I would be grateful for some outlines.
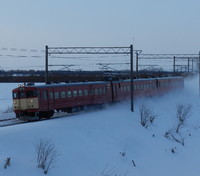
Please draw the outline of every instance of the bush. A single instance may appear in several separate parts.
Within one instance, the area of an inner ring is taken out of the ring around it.
[[[152,124],[156,117],[156,116],[151,108],[147,107],[147,105],[143,104],[141,104],[139,108],[140,120],[141,125],[145,127],[146,128],[148,128],[149,125]]]
[[[52,168],[54,166],[55,160],[58,155],[57,151],[56,151],[55,147],[51,142],[51,141],[44,139],[39,139],[41,140],[37,140],[35,144],[35,147],[37,155],[37,164],[38,168],[42,168],[43,169],[45,174],[47,174],[50,168]]]
[[[178,143],[182,144],[184,147],[184,142],[185,142],[184,138],[179,135],[176,134],[178,133],[176,133],[172,130],[170,130],[166,132],[164,136],[169,139]]]
[[[185,137],[182,137],[180,133],[180,129],[184,126],[186,120],[190,117],[191,111],[191,105],[187,105],[180,103],[178,105],[177,103],[176,110],[176,115],[177,123],[175,127],[175,128],[172,129],[167,131],[164,136],[169,139],[177,142],[178,143],[182,144],[184,146],[185,141],[184,138]]]
[[[128,174],[126,173],[117,173],[116,169],[114,168],[110,168],[108,167],[110,166],[106,165],[101,173],[101,176],[125,176]]]
[[[178,121],[176,128],[176,133],[179,133],[180,128],[183,127],[186,120],[187,119],[188,119],[191,113],[191,105],[186,105],[181,103],[177,105],[176,110],[176,117]]]
[[[5,113],[10,113],[14,111],[13,108],[13,106],[9,106],[2,112]]]

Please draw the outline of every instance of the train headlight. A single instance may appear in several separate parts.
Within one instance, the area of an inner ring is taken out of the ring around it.
[[[32,99],[29,101],[32,103],[35,101]]]
[[[14,100],[13,103],[14,104],[18,103]]]

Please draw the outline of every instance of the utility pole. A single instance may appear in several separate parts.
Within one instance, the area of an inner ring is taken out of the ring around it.
[[[48,47],[46,44],[45,51],[45,83],[48,84]]]
[[[131,73],[131,111],[134,112],[134,99],[133,101],[134,96],[134,92],[133,79],[133,45],[130,45],[130,62],[131,64],[130,65],[131,69],[130,67]]]
[[[174,56],[173,59],[173,71],[175,75],[175,66],[176,62],[175,64],[176,56]]]
[[[199,97],[200,95],[200,50],[199,52],[198,65],[199,77]]]
[[[139,60],[138,56],[138,52],[136,50],[136,77],[138,78],[139,77],[138,70],[138,58]]]

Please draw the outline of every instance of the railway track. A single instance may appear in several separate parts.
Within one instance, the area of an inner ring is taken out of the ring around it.
[[[3,127],[10,126],[18,124],[27,123],[26,121],[19,120],[16,118],[7,118],[9,119],[4,119],[0,120],[0,127]]]
[[[42,121],[48,120],[52,120],[54,119],[67,117],[75,115],[76,115],[80,112],[71,113],[61,112],[57,112],[59,113],[55,113],[53,117],[49,119],[43,119],[36,121],[23,121],[11,116],[12,117],[1,119],[0,120],[0,127],[4,127],[16,125],[26,123],[30,123]]]

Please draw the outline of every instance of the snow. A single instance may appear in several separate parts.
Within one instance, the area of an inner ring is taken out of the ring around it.
[[[160,176],[198,176],[200,171],[199,163],[200,161],[200,145],[199,138],[200,122],[199,118],[200,104],[198,89],[198,77],[196,77],[185,81],[185,89],[181,91],[170,93],[161,97],[146,98],[135,100],[134,105],[135,112],[130,112],[130,102],[125,102],[107,106],[103,109],[88,111],[72,116],[50,120],[5,127],[0,127],[0,175],[9,176],[19,176],[23,175],[34,176],[40,176],[44,175],[41,169],[37,168],[36,155],[34,144],[38,139],[45,139],[49,140],[53,143],[58,154],[54,167],[46,174],[52,176],[78,176],[82,175],[87,176],[121,176],[130,175],[145,176],[149,175]],[[181,103],[192,105],[192,112],[184,127],[180,130],[180,134],[185,140],[184,146],[174,141],[167,139],[164,135],[167,131],[174,128],[177,122],[176,117],[176,104]],[[153,124],[146,129],[140,124],[139,113],[139,105],[143,103],[150,107],[157,116]],[[18,85],[17,84],[1,84],[1,92],[4,93],[0,96],[1,110],[1,115],[6,116],[4,112],[7,106],[12,105],[11,94],[11,90]],[[4,170],[4,165],[6,157],[11,157],[11,166]],[[176,153],[171,153],[173,148]],[[136,166],[133,166],[133,160]],[[125,152],[125,156],[121,155]]]

